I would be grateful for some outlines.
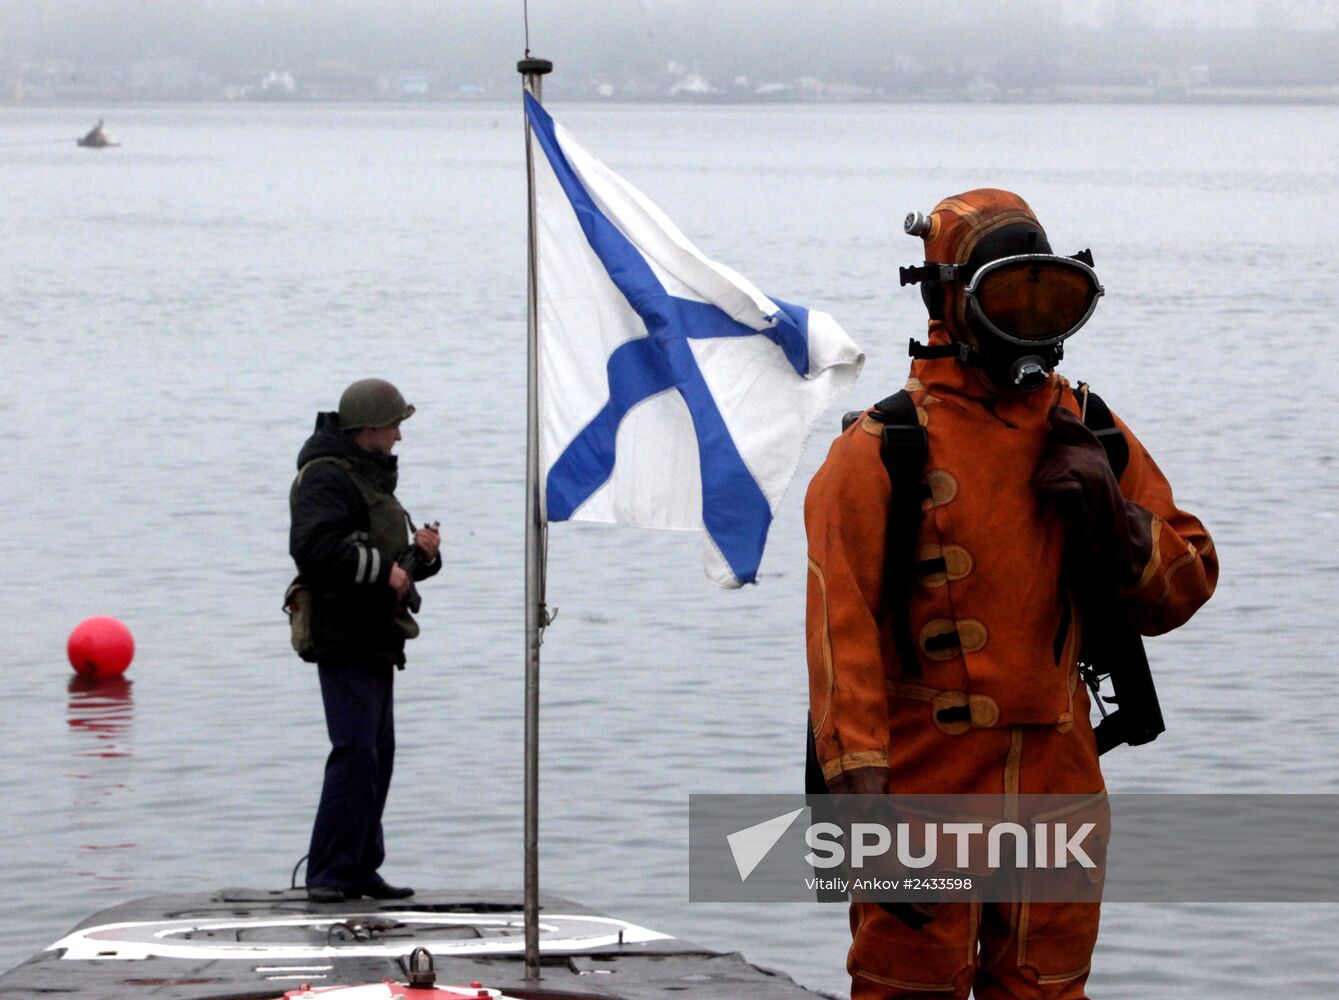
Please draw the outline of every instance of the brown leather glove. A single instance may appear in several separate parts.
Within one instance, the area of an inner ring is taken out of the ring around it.
[[[1080,562],[1097,567],[1106,581],[1118,586],[1136,582],[1151,556],[1151,511],[1124,497],[1101,444],[1076,414],[1058,405],[1051,410],[1047,446],[1034,471],[1033,485],[1043,500],[1052,502],[1068,521],[1070,549]]]
[[[890,772],[888,767],[868,766],[841,772],[826,781],[829,794],[888,794]]]
[[[879,903],[882,909],[899,919],[912,930],[919,930],[934,919],[937,914],[938,902],[902,902],[898,903],[886,902]]]
[[[890,770],[885,767],[872,766],[859,768],[837,774],[827,781],[830,794],[853,795],[881,795],[889,792]],[[936,916],[937,903],[921,902],[899,902],[877,901],[877,905],[901,921],[913,930],[919,930]]]

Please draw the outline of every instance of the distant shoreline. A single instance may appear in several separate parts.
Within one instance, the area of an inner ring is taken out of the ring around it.
[[[1142,87],[1070,87],[1047,91],[982,95],[941,90],[918,93],[876,94],[837,98],[806,96],[753,97],[730,94],[706,94],[689,96],[617,95],[609,97],[551,92],[548,99],[559,104],[681,106],[859,106],[882,105],[1112,105],[1339,105],[1339,86],[1315,87],[1205,87],[1184,91],[1171,91]],[[277,98],[174,97],[158,95],[150,97],[104,94],[52,97],[29,94],[20,100],[0,99],[0,107],[11,109],[61,107],[124,107],[178,105],[321,107],[344,105],[395,108],[434,106],[494,106],[514,103],[519,97],[519,88],[516,94],[452,96],[412,99],[392,99],[346,96],[300,96]]]

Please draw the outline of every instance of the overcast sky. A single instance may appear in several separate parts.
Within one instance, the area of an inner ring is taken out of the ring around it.
[[[1315,41],[1332,77],[1336,74],[1332,43],[1339,18],[1338,0],[1014,0],[612,0],[530,0],[531,47],[572,78],[660,72],[673,60],[719,78],[790,79],[803,75],[874,82],[901,57],[936,66],[967,58],[1109,59],[1252,64],[1258,71],[1316,75],[1304,50]],[[150,58],[186,57],[213,69],[297,69],[321,61],[345,61],[369,69],[421,69],[458,83],[509,74],[524,45],[522,0],[0,0],[0,61],[22,57],[65,58],[84,63],[126,63]]]

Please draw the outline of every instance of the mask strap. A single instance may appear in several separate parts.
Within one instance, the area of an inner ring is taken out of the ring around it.
[[[909,340],[908,353],[910,357],[918,359],[931,359],[954,358],[965,363],[971,363],[976,352],[971,346],[964,342],[955,342],[947,344],[934,346],[922,344],[913,338]]]
[[[962,269],[955,265],[947,265],[929,262],[921,266],[899,267],[900,287],[925,281],[934,281],[947,282],[959,280],[962,276]]]

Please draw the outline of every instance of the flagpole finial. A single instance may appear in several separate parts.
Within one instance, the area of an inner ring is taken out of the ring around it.
[[[545,75],[553,71],[553,63],[549,60],[528,57],[517,62],[517,71],[524,75]]]

